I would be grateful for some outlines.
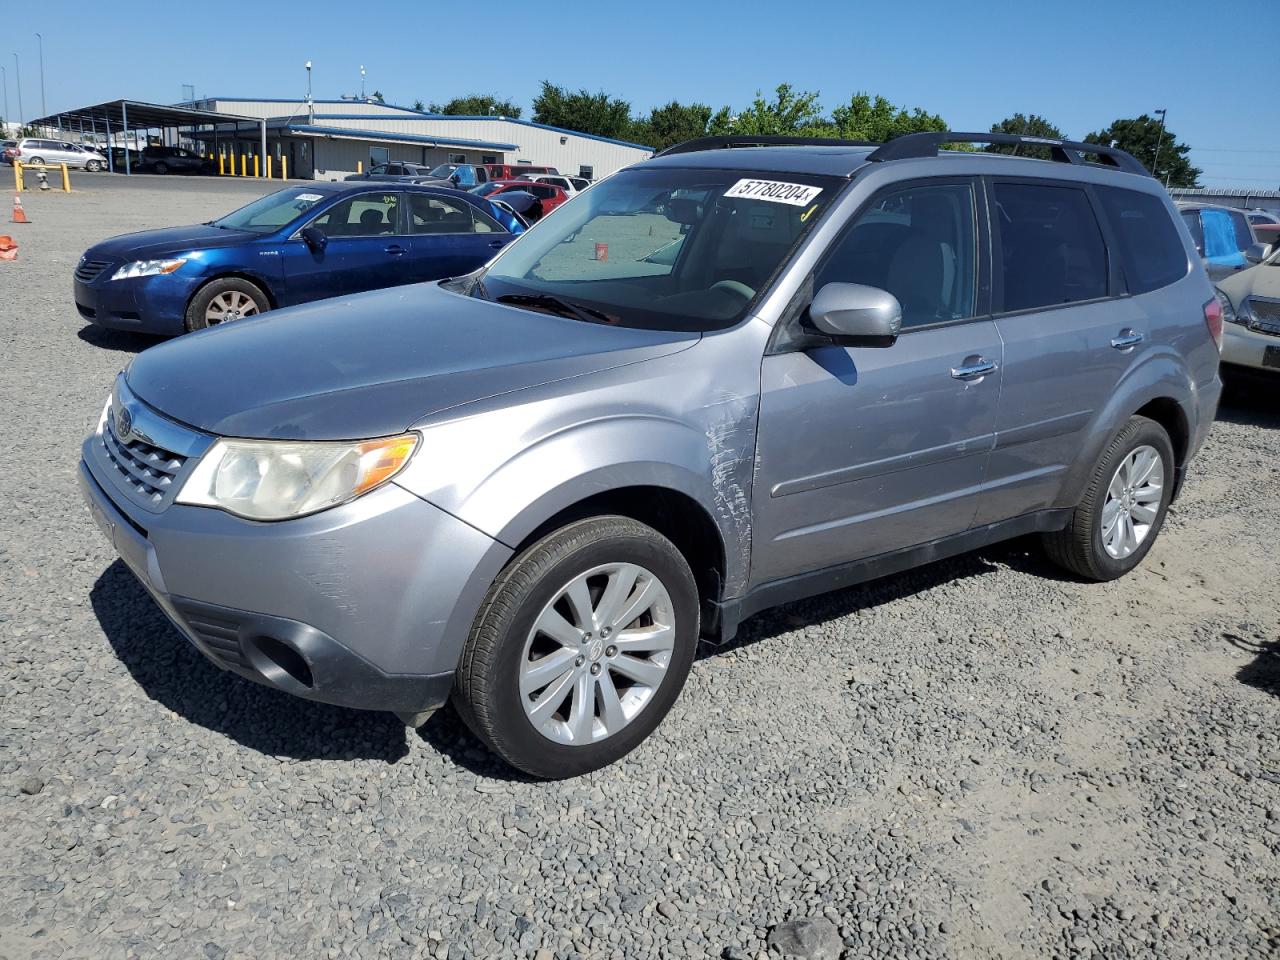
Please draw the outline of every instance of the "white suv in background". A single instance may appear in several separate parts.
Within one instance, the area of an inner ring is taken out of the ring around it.
[[[1280,250],[1273,250],[1268,258],[1258,265],[1218,280],[1218,298],[1225,310],[1221,359],[1223,364],[1263,371],[1280,376]]]
[[[524,179],[536,182],[542,182],[552,185],[561,187],[570,198],[590,185],[591,181],[585,178],[556,174],[530,174],[523,174],[517,179]]]
[[[26,165],[57,164],[65,163],[70,167],[81,167],[90,172],[96,172],[107,168],[106,158],[101,154],[68,142],[44,138],[25,138],[19,141],[13,155],[15,159]]]

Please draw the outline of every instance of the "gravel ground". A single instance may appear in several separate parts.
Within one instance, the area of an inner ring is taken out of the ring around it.
[[[73,478],[80,440],[96,419],[114,373],[149,341],[83,328],[72,306],[69,273],[83,247],[114,232],[207,219],[263,190],[254,183],[77,177],[78,194],[26,197],[31,226],[13,226],[21,259],[0,266],[0,329],[3,333],[0,437],[12,455],[0,463],[0,686],[1,958],[534,957],[759,957],[787,941],[822,957],[1263,957],[1280,951],[1280,611],[1277,576],[1280,404],[1274,387],[1231,397],[1147,564],[1122,582],[1090,586],[1062,578],[1028,542],[1017,542],[774,612],[749,622],[732,647],[704,651],[674,712],[650,741],[617,766],[571,783],[525,782],[491,759],[448,709],[414,734],[388,716],[308,704],[223,674],[185,644],[110,550],[82,508]],[[773,929],[797,917],[817,920],[806,932]]]

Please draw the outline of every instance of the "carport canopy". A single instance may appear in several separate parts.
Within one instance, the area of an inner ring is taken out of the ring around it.
[[[265,118],[240,116],[186,106],[171,106],[126,99],[120,99],[63,111],[31,121],[30,126],[68,130],[78,123],[80,132],[104,133],[109,147],[114,134],[123,134],[127,143],[129,130],[172,129],[213,126],[215,134],[220,126],[233,126],[237,135],[242,125],[257,126],[263,156],[266,152],[266,122]],[[130,157],[127,148],[125,154],[126,173],[130,173]],[[113,160],[108,149],[108,166],[112,167]]]

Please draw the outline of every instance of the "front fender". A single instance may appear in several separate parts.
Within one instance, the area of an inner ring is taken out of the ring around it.
[[[616,409],[588,419],[575,419],[574,409],[562,411],[556,423],[541,423],[538,403],[424,429],[424,451],[395,482],[512,548],[556,514],[592,496],[634,486],[656,487],[685,495],[701,506],[716,524],[726,560],[724,595],[735,596],[746,583],[750,550],[750,486],[754,453],[754,403],[746,398],[726,396],[679,419],[656,412],[636,413]]]

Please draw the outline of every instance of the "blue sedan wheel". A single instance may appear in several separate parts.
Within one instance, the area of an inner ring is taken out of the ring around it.
[[[264,292],[256,284],[238,277],[230,277],[213,281],[200,289],[189,304],[186,316],[186,328],[193,331],[238,320],[264,312],[271,307]]]

